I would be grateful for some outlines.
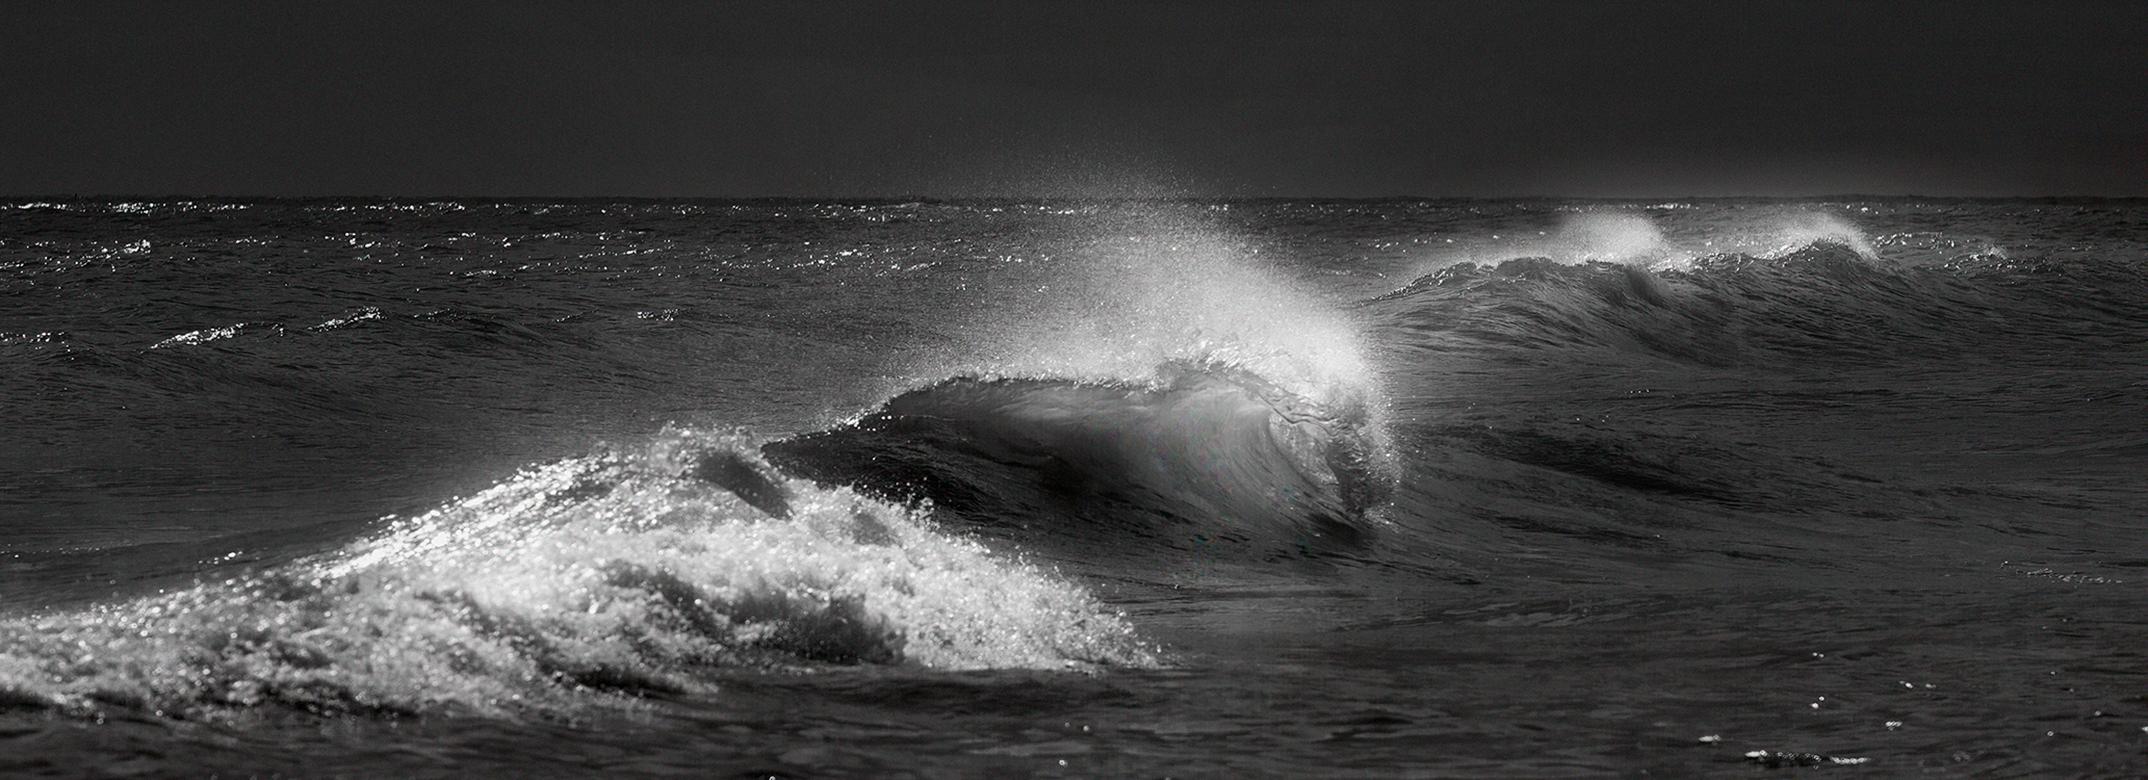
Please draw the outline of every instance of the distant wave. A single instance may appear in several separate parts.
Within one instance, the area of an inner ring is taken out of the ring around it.
[[[1822,244],[1842,245],[1864,259],[1877,259],[1880,252],[1858,227],[1831,213],[1808,211],[1768,211],[1748,216],[1732,228],[1721,228],[1701,236],[1673,239],[1645,214],[1619,209],[1577,211],[1566,214],[1555,229],[1532,234],[1450,239],[1446,250],[1435,254],[1430,264],[1438,266],[1460,263],[1493,264],[1512,258],[1533,257],[1564,265],[1611,263],[1655,270],[1685,270],[1704,258],[1731,255],[1776,259]]]
[[[2140,337],[2144,324],[2123,314],[2110,298],[2139,299],[2143,290],[2137,269],[2116,284],[2077,284],[2039,267],[1998,258],[1989,263],[1910,268],[1879,261],[1853,244],[1819,240],[1776,255],[1721,254],[1695,258],[1677,267],[1598,261],[1567,263],[1552,258],[1521,256],[1483,264],[1467,262],[1448,265],[1361,305],[1397,337],[1436,350],[1600,350],[1646,354],[1705,365],[1728,365],[1793,356],[1843,360],[1887,360],[1904,352],[1941,354],[2068,339],[2121,340]]]

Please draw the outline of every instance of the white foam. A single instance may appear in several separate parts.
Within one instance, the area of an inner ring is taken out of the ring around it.
[[[384,315],[380,308],[368,306],[341,317],[333,318],[322,322],[308,329],[314,331],[324,331],[338,329],[369,321],[382,319]]]
[[[151,346],[150,349],[161,349],[182,346],[191,346],[235,337],[246,327],[247,323],[235,323],[230,325],[187,332],[164,339]]]
[[[1156,663],[1125,621],[1075,585],[930,527],[916,514],[850,493],[793,481],[790,516],[770,518],[719,487],[680,475],[695,451],[742,446],[730,437],[672,430],[644,449],[533,467],[485,491],[399,523],[380,536],[334,555],[271,572],[82,612],[0,622],[0,698],[30,699],[77,711],[116,701],[161,711],[207,714],[267,702],[334,710],[455,708],[499,713],[629,700],[594,688],[713,691],[696,672],[739,665],[898,662],[945,669],[1008,668],[1060,669]]]

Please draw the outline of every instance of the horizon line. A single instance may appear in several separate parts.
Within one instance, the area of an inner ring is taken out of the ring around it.
[[[2129,195],[2060,194],[1950,195],[1941,194],[1847,192],[1814,194],[1658,195],[1570,195],[1548,194],[1494,195],[1312,195],[1049,195],[1045,194],[899,195],[632,195],[616,194],[570,195],[410,194],[308,194],[304,195],[148,193],[48,193],[0,194],[0,201],[58,200],[101,201],[219,200],[236,201],[315,200],[473,201],[562,201],[875,202],[1055,201],[1178,202],[1275,201],[1619,201],[1887,200],[1894,199],[1981,201],[2015,200],[2098,201],[2148,200],[2148,193]]]

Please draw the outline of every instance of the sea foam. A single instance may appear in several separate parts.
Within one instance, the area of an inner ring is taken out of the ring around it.
[[[738,436],[671,430],[646,447],[534,466],[477,494],[394,524],[382,534],[328,556],[130,602],[0,622],[0,701],[85,713],[115,705],[192,717],[269,704],[319,712],[550,711],[658,692],[714,690],[708,673],[730,668],[797,668],[896,663],[939,669],[1020,668],[1060,669],[1153,664],[1157,659],[1125,622],[1074,584],[929,527],[918,514],[853,494],[770,476],[790,496],[778,517],[693,474],[692,462],[713,452],[765,469]]]

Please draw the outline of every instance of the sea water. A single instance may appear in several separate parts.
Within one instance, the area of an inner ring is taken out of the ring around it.
[[[2148,769],[2148,201],[1874,199],[1666,201],[979,200],[975,201],[13,200],[0,208],[0,772],[69,775],[671,772],[708,776],[1715,776],[1785,769],[1851,775],[2128,776]]]

